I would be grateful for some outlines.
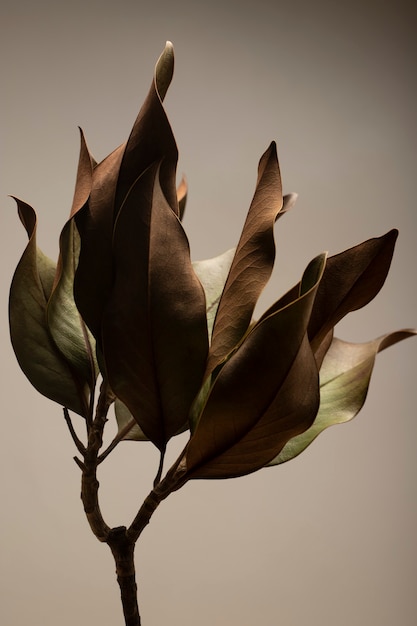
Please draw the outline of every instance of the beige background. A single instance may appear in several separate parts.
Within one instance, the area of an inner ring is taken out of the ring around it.
[[[401,231],[391,272],[382,293],[367,309],[352,315],[340,325],[338,335],[348,340],[366,340],[388,331],[417,324],[415,271],[416,261],[416,162],[415,13],[412,1],[311,2],[303,1],[213,2],[54,1],[5,0],[1,9],[1,333],[1,496],[0,621],[3,626],[53,626],[122,625],[122,620],[110,552],[92,537],[79,502],[79,471],[71,459],[75,453],[59,407],[35,393],[19,370],[9,344],[6,307],[9,282],[26,240],[9,193],[23,198],[38,210],[40,244],[47,253],[56,256],[58,236],[70,206],[78,154],[78,124],[84,128],[93,154],[100,160],[126,137],[149,86],[155,62],[167,39],[174,41],[177,66],[166,106],[180,150],[179,171],[187,174],[191,191],[185,223],[195,259],[214,255],[235,244],[254,190],[258,159],[272,139],[277,139],[285,190],[301,194],[296,209],[278,224],[276,270],[260,305],[261,310],[297,280],[309,259],[327,248],[332,254],[397,226]],[[163,503],[137,546],[137,564],[144,626],[178,625],[185,626],[324,626],[413,626],[416,622],[416,386],[417,342],[410,339],[379,356],[366,407],[354,422],[328,431],[302,456],[287,465],[232,481],[192,483]],[[128,523],[149,489],[157,457],[147,444],[125,443],[101,469],[103,511],[110,525]]]

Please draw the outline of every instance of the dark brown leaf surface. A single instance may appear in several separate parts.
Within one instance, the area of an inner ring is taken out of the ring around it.
[[[345,315],[366,305],[377,295],[385,281],[391,262],[398,231],[393,229],[381,237],[368,240],[339,254],[329,257],[317,294],[308,330],[313,351],[317,351],[332,329]]]
[[[314,420],[319,404],[318,372],[307,336],[307,327],[317,288],[321,278],[325,261],[325,255],[321,255],[310,264],[306,271],[305,282],[313,285],[292,302],[265,318],[252,329],[237,351],[225,364],[217,377],[195,430],[190,440],[183,465],[189,478],[223,478],[241,475],[257,470],[276,456],[288,439],[308,428]]]
[[[174,59],[171,43],[167,45],[156,66],[154,78],[148,95],[139,113],[127,142],[119,147],[94,168],[90,196],[84,208],[77,213],[76,220],[81,239],[81,251],[75,283],[75,296],[77,305],[83,317],[99,344],[101,343],[101,334],[100,330],[103,311],[111,290],[112,274],[111,250],[114,224],[121,206],[129,190],[136,180],[152,163],[161,161],[161,186],[173,212],[179,213],[178,203],[175,181],[175,174],[178,155],[176,144],[162,102],[172,77]]]
[[[204,291],[192,268],[187,239],[177,215],[173,212],[164,195],[159,182],[159,168],[152,166],[136,182],[129,193],[118,217],[114,238],[114,284],[103,320],[103,349],[109,383],[115,393],[126,405],[148,438],[162,449],[170,437],[177,433],[187,421],[189,408],[200,386],[204,370],[208,346]]]
[[[275,143],[272,143],[260,160],[256,189],[221,298],[216,314],[206,374],[210,374],[215,368],[239,342],[247,330],[252,318],[254,308],[259,297],[271,274],[275,258],[275,247],[273,233],[274,223],[283,206],[282,187]],[[289,204],[293,203],[294,198],[289,195]]]

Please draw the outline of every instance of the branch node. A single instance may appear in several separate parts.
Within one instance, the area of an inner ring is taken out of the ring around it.
[[[64,418],[66,422],[72,438],[75,444],[78,451],[84,456],[86,452],[86,448],[77,435],[74,428],[67,408],[63,407]]]
[[[73,457],[73,458],[75,462],[82,471],[84,472],[86,471],[86,467],[84,463],[76,456]]]

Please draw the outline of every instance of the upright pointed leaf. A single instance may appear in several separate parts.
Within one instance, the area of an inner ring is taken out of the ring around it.
[[[91,192],[93,177],[93,171],[97,164],[95,160],[90,153],[88,149],[84,134],[80,127],[80,150],[76,181],[72,206],[70,216],[73,217],[84,205],[86,203]]]
[[[81,240],[81,247],[74,285],[75,302],[85,322],[98,343],[101,343],[101,321],[103,309],[108,298],[112,279],[112,263],[111,252],[113,232],[113,218],[114,196],[120,164],[123,153],[123,146],[120,146],[94,168],[91,192],[88,200],[75,216],[76,224]]]
[[[81,239],[81,250],[75,283],[75,300],[83,318],[100,345],[101,339],[101,322],[103,311],[111,290],[113,272],[111,255],[114,223],[121,206],[129,190],[139,176],[155,161],[163,161],[161,168],[161,184],[164,193],[173,211],[179,213],[177,194],[175,186],[175,173],[178,156],[176,144],[162,102],[172,77],[174,63],[172,45],[168,43],[157,63],[150,91],[139,113],[127,142],[119,147],[94,168],[91,192],[87,205],[77,214],[76,220]]]
[[[179,214],[177,194],[175,183],[175,175],[178,156],[178,151],[171,127],[162,104],[173,76],[174,66],[174,54],[172,44],[168,41],[156,64],[153,81],[146,99],[135,122],[124,151],[117,184],[115,203],[115,213],[116,215],[129,190],[139,175],[154,162],[161,162],[160,179],[161,188],[174,213]]]
[[[94,388],[98,368],[95,357],[95,344],[94,339],[82,319],[75,304],[74,295],[74,282],[80,248],[80,238],[75,224],[74,217],[85,204],[91,191],[93,169],[95,162],[89,152],[83,133],[80,128],[81,143],[78,169],[73,202],[70,217],[64,226],[60,238],[60,250],[53,288],[47,307],[47,318],[49,331],[59,351],[75,370],[82,381],[87,384],[92,392]]]
[[[29,237],[29,241],[14,274],[10,291],[9,310],[10,328],[12,344],[21,368],[34,387],[45,396],[85,417],[88,407],[88,391],[79,379],[74,371],[58,351],[49,333],[46,317],[46,307],[51,292],[55,274],[55,264],[38,249],[36,243],[36,215],[31,206],[17,199],[19,215]]]
[[[207,319],[209,334],[210,339],[216,314],[225,284],[229,274],[231,266],[236,254],[236,248],[232,248],[214,258],[193,262],[193,267],[204,288],[206,297],[207,309]],[[294,193],[285,195],[283,199],[283,206],[279,214],[280,215],[289,210],[293,207],[298,195]]]
[[[200,386],[207,353],[207,332],[204,291],[192,268],[187,239],[179,220],[165,199],[158,178],[159,168],[152,166],[138,179],[128,195],[117,220],[114,238],[114,286],[103,319],[103,349],[109,383],[113,391],[128,408],[145,434],[154,444],[163,449],[168,439],[179,431],[187,421],[189,408]]]
[[[305,450],[321,432],[332,425],[344,423],[355,417],[365,402],[372,373],[377,353],[397,342],[416,334],[415,330],[403,330],[387,334],[372,341],[362,344],[348,343],[335,338],[332,343],[324,359],[320,374],[320,407],[313,424],[309,429],[288,441],[280,453],[268,465],[276,465],[290,460]]]
[[[317,369],[307,337],[307,327],[316,291],[322,274],[325,258],[323,254],[306,270],[316,278],[314,286],[291,303],[255,325],[239,348],[225,364],[216,378],[196,428],[189,442],[181,469],[188,478],[226,478],[245,474],[260,468],[267,459],[271,460],[282,448],[288,439],[308,428],[314,419],[318,408],[319,398]]]
[[[276,218],[283,206],[282,189],[275,144],[273,142],[260,160],[256,190],[248,214],[217,311],[213,332],[207,368],[207,375],[218,365],[237,344],[245,333],[251,321],[254,308],[259,296],[271,274],[275,257],[275,247],[273,235],[273,229]]]

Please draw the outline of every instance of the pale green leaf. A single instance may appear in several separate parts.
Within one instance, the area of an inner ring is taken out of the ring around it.
[[[32,207],[17,199],[20,218],[28,234],[29,241],[16,269],[10,290],[9,311],[10,329],[12,344],[21,369],[32,384],[43,395],[85,417],[88,409],[88,392],[74,371],[58,351],[50,335],[46,318],[46,307],[51,291],[55,273],[55,264],[38,249],[36,243],[36,215]]]
[[[79,256],[80,240],[74,219],[70,219],[63,228],[60,239],[60,258],[58,266],[56,282],[47,307],[47,318],[49,330],[58,349],[79,375],[81,379],[93,390],[98,369],[95,357],[95,341],[82,319],[75,304],[74,297],[74,278]]]
[[[305,450],[321,432],[330,426],[346,422],[355,417],[362,407],[366,398],[376,356],[382,350],[408,337],[415,335],[417,331],[409,330],[401,330],[378,338],[370,342],[358,344],[345,342],[335,337],[324,359],[320,372],[320,407],[313,425],[303,433],[289,440],[281,451],[269,465],[276,465],[290,460]]]
[[[118,429],[118,435],[124,433],[123,440],[144,441],[149,441],[149,440],[133,417],[129,410],[123,402],[117,398],[115,399],[114,408]]]
[[[235,248],[229,250],[216,257],[205,260],[193,262],[193,268],[196,274],[203,286],[206,298],[207,322],[209,335],[210,339],[217,309],[223,290],[235,253]]]

